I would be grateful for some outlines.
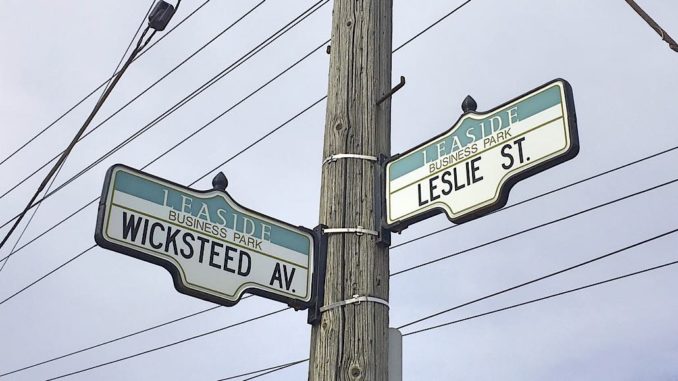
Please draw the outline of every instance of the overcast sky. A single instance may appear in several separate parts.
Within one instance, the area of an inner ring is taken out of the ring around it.
[[[517,184],[510,194],[509,205],[678,145],[677,103],[678,57],[622,0],[473,0],[465,7],[393,55],[393,84],[403,74],[408,84],[392,100],[392,151],[400,153],[446,130],[461,114],[460,104],[468,93],[475,97],[479,111],[490,109],[559,76],[572,83],[581,147],[578,157]],[[678,380],[678,267],[671,267],[565,296],[404,338],[404,380]],[[0,129],[0,158],[6,157],[110,76],[151,1],[4,1],[0,2]],[[97,247],[0,307],[0,374],[209,308],[212,304],[176,292],[165,269]],[[678,228],[678,184],[674,183],[566,220],[393,278],[390,295],[391,326],[399,326],[415,319]],[[99,195],[106,169],[116,163],[142,167],[328,39],[331,25],[331,1],[268,48],[44,203],[21,240],[22,245]],[[308,357],[310,329],[304,312],[286,311],[257,321],[67,378],[71,380],[213,380]],[[220,169],[229,177],[229,195],[245,206],[309,229],[317,224],[325,108],[324,101]],[[322,49],[145,170],[175,182],[187,185],[326,94],[329,57]],[[391,251],[391,273],[676,179],[677,149],[616,172],[469,223]],[[270,0],[75,147],[54,185],[61,184],[206,81],[315,2]],[[131,66],[95,120],[95,126],[258,3],[254,1],[213,0]],[[254,297],[100,348],[2,378],[9,380],[42,380],[143,351],[282,308],[283,304]],[[409,327],[404,332],[469,316],[678,259],[678,235],[671,235],[577,270]],[[0,274],[1,301],[92,245],[97,208],[92,205],[13,256]],[[92,97],[0,168],[0,194],[64,149],[94,105]],[[394,48],[463,2],[461,1],[394,1]],[[47,172],[43,171],[0,200],[0,224],[19,213]],[[678,2],[662,0],[638,1],[674,38],[678,37]],[[439,215],[393,236],[394,245],[452,224]],[[307,364],[301,364],[261,379],[305,380]],[[170,27],[203,2],[184,0]],[[212,174],[193,186],[197,189],[210,189]],[[21,228],[0,252],[3,258],[15,243]]]

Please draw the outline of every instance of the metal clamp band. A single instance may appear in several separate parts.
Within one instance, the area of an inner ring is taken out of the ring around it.
[[[366,229],[361,226],[357,226],[356,228],[329,228],[323,229],[323,232],[327,234],[355,233],[358,237],[365,234],[375,236],[379,236],[379,232],[372,230]]]
[[[325,159],[324,159],[322,164],[324,165],[330,162],[334,162],[338,160],[338,159],[349,158],[359,159],[364,160],[377,162],[377,157],[367,155],[353,154],[337,154],[329,156]]]
[[[388,308],[390,304],[385,300],[377,297],[369,296],[364,296],[354,295],[353,298],[342,301],[329,304],[320,308],[320,312],[324,312],[335,308],[355,303],[359,304],[362,302],[371,302],[384,305]]]

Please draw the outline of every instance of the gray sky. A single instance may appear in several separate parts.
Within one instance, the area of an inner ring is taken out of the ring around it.
[[[393,55],[393,82],[405,74],[408,83],[392,100],[392,153],[402,152],[446,130],[459,117],[461,100],[473,94],[482,112],[560,76],[573,85],[581,148],[577,158],[517,184],[510,194],[509,205],[678,144],[678,126],[675,121],[678,56],[623,1],[476,0]],[[668,268],[532,305],[404,338],[404,379],[409,380],[469,379],[478,380],[678,380],[677,268]],[[1,126],[0,158],[4,158],[110,75],[150,1],[5,1],[0,3],[0,82]],[[210,303],[177,293],[166,270],[98,247],[0,307],[0,374],[210,307]],[[676,185],[674,184],[391,279],[391,326],[398,326],[418,318],[677,228]],[[26,242],[100,194],[104,173],[114,163],[143,166],[329,38],[332,6],[328,4],[257,56],[43,204],[21,242]],[[307,357],[310,331],[305,312],[288,312],[68,378],[74,380],[179,379],[212,380]],[[241,204],[292,223],[312,227],[317,224],[325,102],[222,168],[229,180],[229,193]],[[145,171],[186,185],[326,94],[329,57],[324,48]],[[463,249],[675,179],[678,150],[391,251],[392,272]],[[77,146],[55,182],[61,184],[314,3],[271,0]],[[94,122],[103,120],[254,5],[255,1],[211,1],[188,21],[131,66]],[[4,378],[11,381],[45,379],[159,346],[281,308],[282,304],[256,297],[144,334]],[[439,317],[403,331],[445,322],[678,259],[675,234],[578,270]],[[15,255],[0,274],[0,300],[10,295],[93,244],[96,207],[91,206]],[[0,168],[1,194],[65,147],[93,106],[92,98]],[[394,43],[396,47],[462,2],[458,1],[394,1]],[[643,0],[638,2],[674,37],[678,36],[678,3],[664,0]],[[46,171],[0,199],[0,224],[15,215],[25,204]],[[439,215],[393,236],[396,244],[452,224]],[[262,379],[306,379],[305,363]],[[185,0],[171,26],[203,2]],[[210,189],[210,176],[195,185],[196,189]],[[18,236],[14,236],[0,254],[4,257]]]

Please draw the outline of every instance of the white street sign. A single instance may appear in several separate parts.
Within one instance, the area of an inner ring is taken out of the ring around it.
[[[510,189],[516,182],[574,157],[579,150],[575,114],[571,88],[565,80],[560,79],[551,82],[490,111],[482,113],[468,112],[446,132],[388,161],[386,165],[386,195],[387,225],[395,230],[401,229],[443,211],[452,222],[460,223],[480,216],[505,205]]]
[[[115,165],[108,171],[100,205],[95,240],[101,246],[164,267],[172,274],[175,286],[180,292],[225,305],[234,305],[245,291],[303,308],[311,299],[311,291],[314,250],[314,238],[309,230],[291,225],[245,208],[236,203],[226,192],[221,190],[197,191],[121,165]]]

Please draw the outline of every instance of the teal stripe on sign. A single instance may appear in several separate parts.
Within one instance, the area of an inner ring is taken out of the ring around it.
[[[166,189],[157,184],[127,172],[126,172],[120,170],[115,172],[114,189],[163,206],[164,194],[163,189]]]
[[[311,243],[308,237],[278,225],[264,221],[252,215],[242,213],[236,210],[223,198],[219,196],[214,196],[207,198],[200,198],[173,188],[165,186],[128,172],[119,170],[115,172],[114,185],[115,190],[134,196],[159,205],[168,207],[180,212],[184,212],[192,216],[217,225],[221,225],[241,233],[245,233],[259,238],[264,237],[272,243],[309,256]],[[167,200],[165,206],[165,190],[167,194]],[[185,197],[191,200],[185,202]]]
[[[557,84],[525,99],[518,103],[506,107],[480,120],[467,118],[452,132],[410,154],[398,159],[389,166],[389,180],[394,180],[411,172],[439,158],[460,150],[476,141],[482,141],[484,136],[488,136],[495,132],[509,127],[512,122],[526,119],[562,102],[560,88]],[[509,110],[517,107],[515,113],[509,114]]]

